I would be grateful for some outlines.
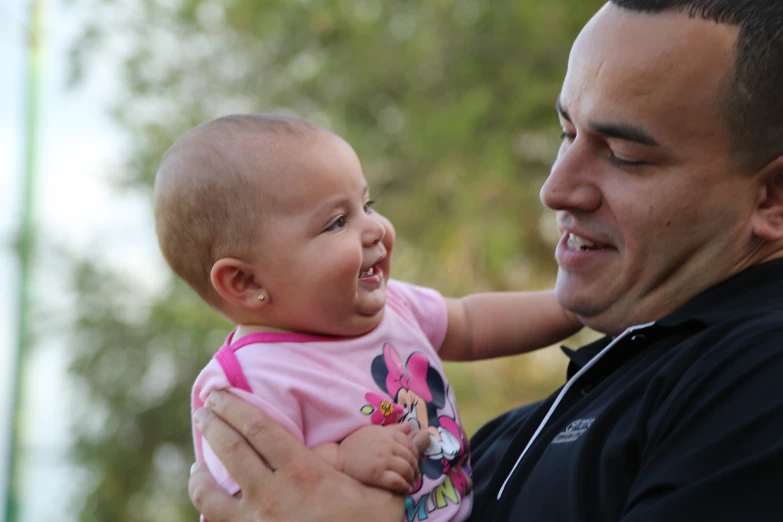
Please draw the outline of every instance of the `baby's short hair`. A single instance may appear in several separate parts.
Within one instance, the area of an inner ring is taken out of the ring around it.
[[[255,232],[263,221],[265,205],[263,192],[253,179],[270,174],[269,170],[285,164],[275,157],[281,139],[298,138],[323,129],[305,119],[275,114],[237,114],[222,117],[199,125],[179,137],[164,155],[156,175],[154,191],[154,212],[156,232],[162,253],[174,272],[192,287],[207,303],[219,309],[218,297],[211,284],[210,273],[215,261],[225,257],[243,257],[249,254],[257,237]]]

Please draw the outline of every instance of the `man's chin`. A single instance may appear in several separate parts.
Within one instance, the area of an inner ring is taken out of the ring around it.
[[[573,285],[562,285],[558,283],[555,288],[555,293],[558,303],[566,310],[576,315],[582,323],[588,326],[587,322],[602,312],[602,308],[597,301],[593,292],[586,291],[580,288],[573,288]]]
[[[597,306],[596,302],[583,299],[570,301],[565,298],[565,302],[561,302],[562,307],[577,316],[578,319],[584,326],[602,334],[614,336],[618,335],[628,327],[627,314],[623,313],[617,314],[617,308],[612,306],[608,307]]]

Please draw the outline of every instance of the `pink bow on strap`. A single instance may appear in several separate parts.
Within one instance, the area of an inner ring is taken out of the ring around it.
[[[413,353],[407,362],[407,368],[403,366],[398,353],[394,347],[389,344],[385,344],[383,351],[384,359],[389,373],[386,378],[386,385],[388,393],[393,397],[396,397],[399,390],[403,388],[410,390],[414,392],[427,402],[432,402],[432,396],[426,380],[429,367],[429,363],[426,357],[419,352]]]

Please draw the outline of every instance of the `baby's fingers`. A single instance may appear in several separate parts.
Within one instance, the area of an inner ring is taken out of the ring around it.
[[[419,464],[419,453],[412,439],[406,435],[396,434],[395,439],[396,444],[393,445],[392,453],[396,457],[404,458],[409,464],[413,472],[413,480],[412,485],[415,485],[418,481],[420,477]]]
[[[399,432],[405,434],[410,433],[411,427],[410,423],[406,422],[402,422],[392,425],[384,426],[385,430]]]
[[[409,461],[414,467],[418,467],[418,453],[411,440],[408,436],[401,434],[397,434],[394,438],[394,444],[392,444],[392,453],[396,456],[401,457]]]
[[[418,479],[418,463],[407,458],[394,455],[387,461],[387,471],[390,471],[401,477],[406,484],[407,488],[403,493],[407,493],[415,484]]]
[[[401,475],[395,471],[391,470],[386,470],[381,474],[378,486],[384,489],[403,495],[410,493],[414,485],[415,484],[410,483]]]

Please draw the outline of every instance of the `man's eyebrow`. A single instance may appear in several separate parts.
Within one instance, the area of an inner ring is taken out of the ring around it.
[[[629,124],[602,122],[590,122],[589,127],[591,131],[606,137],[614,138],[650,146],[658,146],[659,144],[657,140],[640,126]]]
[[[567,111],[563,106],[561,102],[561,100],[558,96],[555,107],[557,112],[561,117],[570,122],[572,121]]]
[[[638,125],[604,122],[590,122],[589,127],[590,131],[603,136],[637,143],[650,146],[659,146],[658,141],[648,132]],[[568,122],[572,122],[569,114],[562,104],[559,97],[555,107],[559,115]]]

